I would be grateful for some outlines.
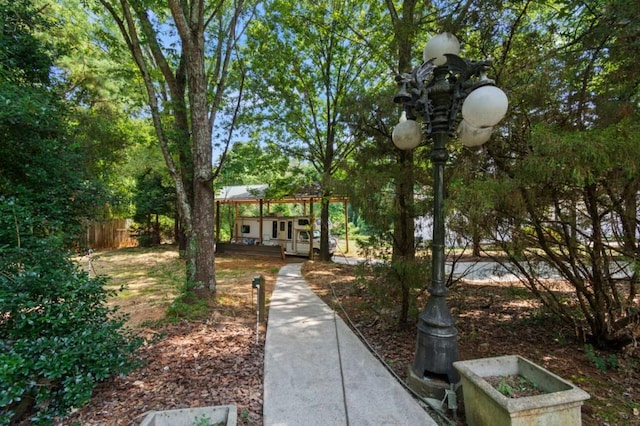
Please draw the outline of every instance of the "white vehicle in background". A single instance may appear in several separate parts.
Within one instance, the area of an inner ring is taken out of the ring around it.
[[[263,216],[261,226],[259,217],[236,217],[233,242],[237,243],[281,246],[287,255],[309,256],[313,246],[314,254],[320,254],[320,239],[319,220],[315,223],[312,230],[310,217],[304,216],[288,217],[268,216]],[[336,240],[329,235],[329,253],[333,255],[336,248]],[[309,239],[312,234],[313,240]]]

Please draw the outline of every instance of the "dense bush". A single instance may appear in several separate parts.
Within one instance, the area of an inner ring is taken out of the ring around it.
[[[21,247],[3,247],[0,251],[0,424],[6,424],[26,416],[36,423],[50,423],[54,416],[63,415],[73,407],[81,406],[88,401],[96,383],[118,373],[125,373],[133,367],[135,362],[134,354],[141,342],[124,327],[124,317],[105,305],[109,292],[104,289],[104,278],[91,278],[70,259],[54,238],[39,240]]]

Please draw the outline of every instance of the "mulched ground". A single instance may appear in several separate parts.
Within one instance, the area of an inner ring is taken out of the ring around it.
[[[146,347],[142,352],[145,365],[125,377],[119,377],[103,383],[95,390],[91,403],[60,424],[69,425],[77,423],[83,425],[125,425],[138,424],[148,411],[216,405],[234,404],[238,407],[239,425],[262,425],[262,401],[264,328],[261,333],[257,345],[255,325],[243,320],[221,317],[211,321],[197,322],[183,322],[161,328],[162,338]]]
[[[134,425],[146,411],[211,405],[234,404],[238,406],[239,425],[262,425],[263,349],[265,330],[261,327],[259,340],[256,345],[255,309],[247,299],[242,306],[215,310],[207,320],[167,325],[157,330],[165,336],[149,345],[141,352],[147,364],[125,377],[120,377],[101,384],[96,390],[90,404],[58,424],[66,425]],[[450,294],[449,303],[457,322],[460,359],[468,359],[513,354],[519,354],[569,380],[591,394],[591,398],[583,407],[583,425],[640,425],[640,358],[634,348],[622,353],[585,353],[584,344],[575,340],[573,331],[549,319],[525,290],[515,284],[483,284],[463,283],[456,286]],[[398,328],[392,311],[382,315],[370,309],[374,304],[362,285],[355,280],[353,266],[308,261],[303,271],[313,290],[333,307],[338,299],[353,322],[374,348],[400,377],[405,377],[415,352],[416,326]],[[598,370],[595,362],[612,356],[618,361],[619,369]],[[463,412],[450,417],[457,424],[464,425]],[[272,290],[273,280],[269,278],[267,292]]]
[[[640,351],[635,347],[629,347],[626,351],[614,353],[596,351],[586,354],[584,342],[577,341],[573,330],[549,318],[525,288],[517,283],[469,283],[461,282],[451,289],[448,300],[458,331],[458,350],[460,360],[506,355],[520,355],[570,381],[589,393],[592,397],[582,406],[583,425],[640,425]],[[371,309],[376,304],[362,284],[355,280],[353,266],[315,262],[308,262],[302,271],[316,293],[330,305],[337,306],[336,300],[343,306],[349,318],[367,340],[400,377],[406,377],[415,353],[416,325],[400,328],[393,312],[382,314]],[[612,358],[618,363],[618,368],[598,369],[597,362]],[[460,425],[464,425],[464,412],[450,414],[450,419]],[[419,305],[424,306],[424,296]],[[336,308],[344,318],[346,315]]]

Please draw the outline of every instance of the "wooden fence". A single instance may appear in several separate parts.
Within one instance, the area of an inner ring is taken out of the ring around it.
[[[137,241],[132,235],[131,229],[132,219],[110,219],[112,220],[91,223],[86,232],[86,246],[93,249],[112,249],[126,247],[134,247],[138,245]]]

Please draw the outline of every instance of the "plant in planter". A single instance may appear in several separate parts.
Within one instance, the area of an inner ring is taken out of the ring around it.
[[[509,375],[505,376],[491,376],[483,378],[502,394],[511,398],[517,398],[527,396],[539,395],[545,393],[542,389],[541,389],[532,381],[524,377],[517,375]]]
[[[466,421],[469,426],[489,425],[493,426],[512,425],[527,425],[564,426],[581,424],[581,415],[580,408],[584,400],[589,399],[589,394],[545,369],[520,356],[515,355],[455,362],[453,365],[461,375]],[[534,388],[535,383],[535,391],[522,394],[515,392],[520,387]],[[489,382],[494,382],[498,388],[502,388],[503,394]],[[512,397],[506,395],[507,391],[511,391]]]

